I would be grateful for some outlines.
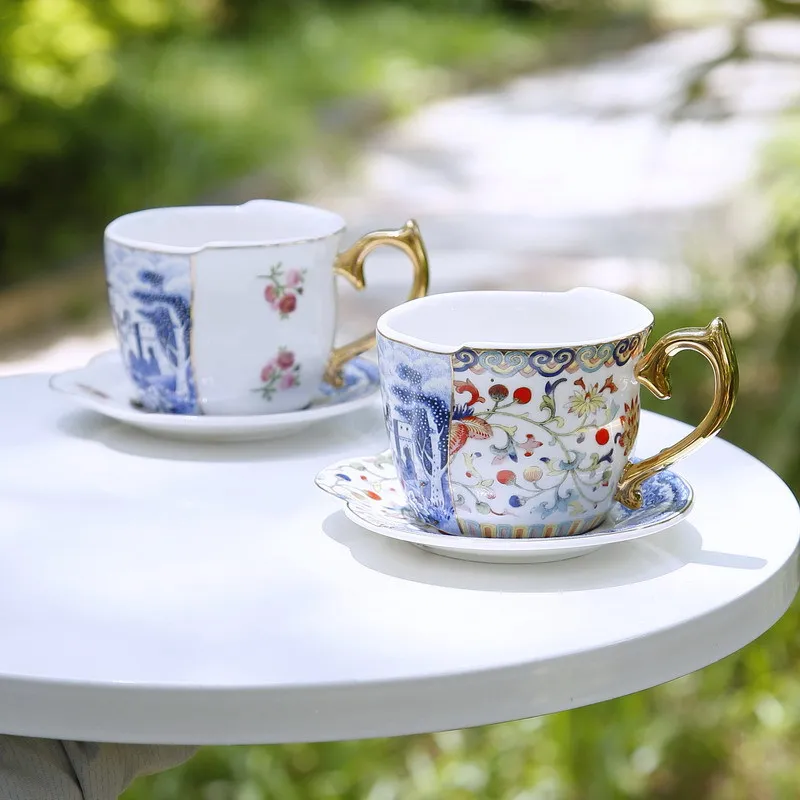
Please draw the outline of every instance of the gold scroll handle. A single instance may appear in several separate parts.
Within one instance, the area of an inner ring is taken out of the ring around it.
[[[335,274],[345,277],[357,290],[365,289],[364,264],[367,257],[374,249],[384,245],[393,246],[403,251],[411,260],[413,267],[413,283],[408,299],[411,300],[425,296],[428,290],[429,279],[428,258],[417,224],[414,220],[409,220],[402,229],[390,231],[375,231],[364,236],[351,247],[338,255],[334,268]],[[374,331],[350,343],[334,349],[331,354],[324,379],[335,388],[343,385],[341,370],[344,364],[354,357],[374,347],[376,343],[376,336]]]
[[[676,330],[663,336],[640,361],[635,370],[636,379],[660,399],[669,399],[671,395],[669,365],[675,355],[685,350],[692,350],[704,356],[713,369],[715,381],[713,404],[703,420],[692,432],[675,444],[644,460],[626,464],[614,498],[629,508],[640,508],[642,504],[641,484],[648,478],[686,456],[717,434],[729,417],[733,407],[738,387],[738,367],[729,331],[726,324],[721,318],[716,318],[705,328],[688,328]]]

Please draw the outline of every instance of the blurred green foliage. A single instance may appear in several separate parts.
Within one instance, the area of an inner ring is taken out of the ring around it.
[[[197,202],[200,196],[254,171],[267,173],[264,195],[291,194],[301,178],[301,154],[311,147],[324,147],[335,132],[336,105],[346,101],[352,115],[401,113],[447,83],[448,69],[476,68],[488,75],[534,61],[540,54],[548,20],[523,21],[500,14],[508,0],[163,0],[2,0],[0,7],[0,286],[47,268],[97,243],[97,231],[118,214],[148,206]]]
[[[136,783],[124,800],[496,800],[795,800],[800,794],[800,680],[800,600],[775,627],[742,651],[701,671],[656,688],[594,706],[535,719],[475,729],[420,736],[352,742],[241,748],[206,748],[183,767]],[[699,262],[690,296],[658,311],[654,337],[680,326],[705,324],[718,314],[726,316],[735,336],[741,371],[740,396],[724,436],[773,466],[798,494],[800,485],[800,369],[800,118],[791,120],[768,152],[761,182],[766,199],[766,232],[759,246],[738,253],[735,263]],[[676,359],[672,370],[674,398],[664,403],[642,394],[645,407],[689,421],[701,419],[710,400],[712,379],[706,362],[691,352]],[[754,527],[753,535],[770,535]]]

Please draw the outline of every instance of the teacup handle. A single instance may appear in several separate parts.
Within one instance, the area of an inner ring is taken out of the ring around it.
[[[414,220],[409,220],[404,227],[398,230],[375,231],[367,234],[349,248],[338,255],[334,268],[335,274],[346,278],[357,290],[365,289],[364,264],[367,256],[375,249],[384,245],[393,246],[403,251],[411,260],[414,270],[413,283],[408,299],[412,300],[427,295],[429,281],[428,258],[417,224]],[[376,336],[374,331],[350,343],[334,349],[331,354],[326,370],[325,379],[331,386],[338,387],[343,384],[341,370],[344,364],[354,357],[374,347],[376,343]]]
[[[663,336],[639,362],[635,371],[635,378],[659,399],[669,399],[671,395],[669,365],[675,355],[685,350],[696,351],[706,358],[714,372],[715,383],[713,403],[703,420],[692,432],[675,444],[644,460],[626,464],[614,498],[629,508],[641,508],[642,502],[641,484],[649,477],[686,456],[717,434],[729,417],[733,407],[738,387],[738,367],[729,331],[723,319],[717,317],[707,327],[678,329]]]

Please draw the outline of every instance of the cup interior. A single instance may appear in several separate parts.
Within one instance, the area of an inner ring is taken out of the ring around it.
[[[581,346],[615,341],[646,330],[653,322],[652,312],[640,303],[625,296],[593,288],[578,288],[566,292],[472,291],[432,295],[408,302],[385,313],[378,321],[378,332],[385,337],[433,352],[452,353],[464,347],[479,349],[527,349]]]
[[[344,219],[331,212],[308,205],[270,200],[255,200],[239,206],[192,206],[147,209],[122,216],[108,225],[105,232],[107,238],[130,247],[161,252],[190,253],[209,247],[266,246],[327,238],[343,230],[345,226]]]

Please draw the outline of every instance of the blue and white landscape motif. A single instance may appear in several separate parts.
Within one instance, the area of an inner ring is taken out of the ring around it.
[[[358,399],[370,395],[379,385],[379,374],[377,366],[372,362],[362,357],[356,356],[344,364],[341,370],[343,385],[339,387],[335,387],[324,381],[320,385],[317,396],[312,401],[311,406],[331,405]]]
[[[410,506],[421,520],[447,533],[460,534],[451,497],[448,473],[448,443],[450,419],[451,367],[449,355],[424,352],[378,335],[378,353],[381,372],[384,410],[394,460]]]
[[[677,474],[665,469],[645,480],[641,486],[643,501],[642,507],[638,509],[630,509],[617,502],[612,505],[607,518],[616,531],[624,531],[646,525],[658,524],[675,513],[685,511],[693,502],[693,492],[689,484]],[[641,459],[631,458],[634,464]]]
[[[135,249],[106,241],[105,250],[107,279],[112,317],[121,345],[122,355],[130,375],[140,392],[138,400],[148,411],[182,414],[199,414],[196,385],[191,362],[191,308],[192,290],[190,257]]]

